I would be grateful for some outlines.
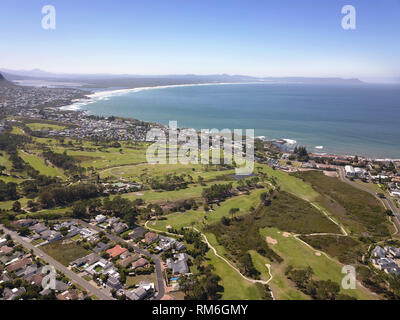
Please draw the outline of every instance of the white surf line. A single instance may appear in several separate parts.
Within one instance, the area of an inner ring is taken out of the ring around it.
[[[113,96],[118,96],[127,94],[132,93],[150,90],[173,88],[187,87],[204,86],[231,85],[246,84],[269,84],[271,83],[259,81],[261,82],[254,81],[256,82],[220,82],[200,83],[196,83],[182,84],[154,86],[145,87],[141,87],[122,89],[109,90],[99,91],[92,93],[86,94],[87,98],[78,99],[74,101],[69,105],[60,107],[61,110],[81,110],[81,107],[92,103],[102,99],[106,99]]]

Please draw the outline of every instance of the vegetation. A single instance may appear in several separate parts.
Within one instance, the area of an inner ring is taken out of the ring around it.
[[[315,171],[298,172],[294,175],[309,184],[322,195],[318,198],[318,202],[328,209],[339,219],[341,223],[348,227],[354,234],[375,239],[382,239],[390,236],[389,224],[385,213],[385,209],[381,206],[377,199],[368,193],[355,188],[337,179],[326,176],[323,173]]]

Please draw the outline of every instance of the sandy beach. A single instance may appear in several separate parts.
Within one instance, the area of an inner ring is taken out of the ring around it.
[[[185,87],[202,86],[222,85],[247,84],[258,84],[263,83],[267,84],[272,82],[228,82],[224,83],[218,82],[212,83],[203,83],[185,84],[169,85],[159,86],[143,87],[124,89],[108,90],[100,91],[87,95],[88,99],[80,99],[76,101],[70,105],[61,107],[60,110],[79,110],[85,105],[101,100],[106,100],[111,97],[114,96],[122,95],[134,92],[138,92],[148,90]]]

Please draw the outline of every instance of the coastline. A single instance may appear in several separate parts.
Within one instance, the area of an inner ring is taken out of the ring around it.
[[[151,90],[186,87],[207,86],[232,85],[261,84],[274,84],[277,82],[213,82],[209,83],[199,83],[179,84],[154,86],[119,89],[108,90],[105,88],[96,92],[89,92],[83,97],[71,102],[73,103],[58,108],[60,110],[80,112],[88,115],[88,111],[84,109],[84,106],[103,100],[108,100],[114,96],[121,96],[126,94],[150,90]],[[311,153],[323,155],[330,154],[340,156],[349,157],[357,155],[365,159],[381,161],[400,161],[400,158],[394,157],[388,157],[384,155],[367,155],[360,152],[340,152],[332,150],[328,145],[316,145],[304,144]],[[268,139],[264,140],[265,136],[260,136],[258,137],[265,141],[280,140],[284,140],[286,147],[292,148],[296,145],[304,145],[298,143],[295,138],[284,138]],[[157,120],[148,121],[142,120],[141,121],[156,123],[162,126]]]
[[[113,96],[118,96],[123,95],[134,92],[139,92],[148,90],[152,90],[172,88],[188,87],[201,86],[226,85],[253,84],[272,84],[275,82],[265,82],[259,81],[261,82],[216,82],[204,83],[182,84],[156,86],[142,87],[122,89],[108,90],[103,90],[87,94],[85,99],[79,99],[75,101],[71,104],[66,106],[60,107],[60,110],[64,110],[75,111],[81,110],[83,106],[93,103],[100,100],[106,100]]]

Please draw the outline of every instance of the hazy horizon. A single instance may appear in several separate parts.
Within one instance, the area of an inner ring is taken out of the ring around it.
[[[400,29],[400,1],[388,0],[384,2],[352,0],[350,4],[356,8],[356,30],[343,30],[341,23],[343,6],[349,4],[341,0],[319,2],[308,0],[300,2],[291,0],[273,1],[190,1],[174,0],[158,2],[128,1],[117,0],[113,2],[102,0],[80,2],[54,0],[50,3],[42,0],[33,0],[25,3],[22,11],[18,1],[4,0],[0,2],[0,30],[4,30],[0,35],[3,47],[0,53],[0,60],[4,68],[15,70],[26,70],[39,69],[55,73],[156,75],[189,74],[203,75],[218,74],[248,75],[258,77],[289,77],[356,78],[368,82],[400,82],[400,44],[394,40],[394,31]],[[56,30],[46,30],[42,28],[42,7],[49,4],[56,8]]]

